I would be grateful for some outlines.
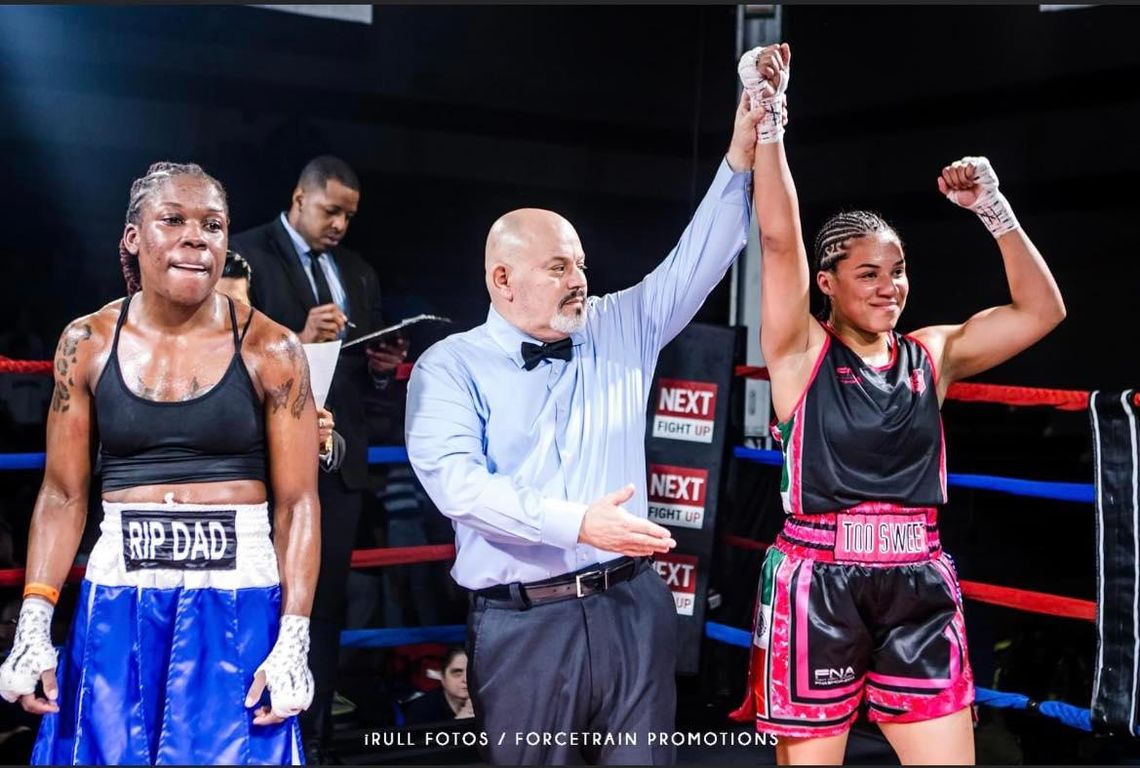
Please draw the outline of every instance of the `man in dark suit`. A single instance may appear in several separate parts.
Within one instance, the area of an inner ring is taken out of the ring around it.
[[[339,246],[361,201],[358,177],[342,159],[322,155],[307,163],[293,192],[289,210],[264,225],[231,237],[231,247],[242,254],[252,267],[251,303],[271,318],[296,332],[305,343],[343,339],[347,341],[383,327],[379,282],[375,271],[359,254]],[[302,716],[302,733],[310,762],[321,761],[331,729],[330,709],[336,678],[340,631],[344,623],[349,562],[368,478],[368,428],[363,400],[367,388],[387,389],[395,369],[406,355],[406,343],[369,345],[364,354],[342,353],[330,389],[327,407],[333,412],[346,445],[340,473],[321,474],[318,487],[321,506],[321,565],[312,614],[310,663],[317,687],[312,705]]]

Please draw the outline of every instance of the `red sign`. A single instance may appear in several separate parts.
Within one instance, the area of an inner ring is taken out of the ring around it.
[[[675,605],[678,613],[684,615],[693,615],[698,571],[698,558],[694,556],[673,553],[657,555],[654,561],[655,567],[673,594]]]
[[[652,436],[694,442],[711,443],[715,423],[714,419],[717,395],[717,385],[707,382],[661,378],[659,384]]]
[[[650,464],[649,469],[648,500],[649,519],[660,524],[695,529],[701,529],[704,520],[708,480],[708,470],[666,465]]]

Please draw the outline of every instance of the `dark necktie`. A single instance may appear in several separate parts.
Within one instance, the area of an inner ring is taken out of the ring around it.
[[[570,337],[558,341],[539,345],[527,342],[521,342],[521,352],[524,362],[524,368],[529,371],[533,369],[544,359],[561,359],[565,361],[571,361],[573,343]]]
[[[308,254],[309,260],[310,273],[313,279],[316,290],[316,299],[318,305],[328,304],[333,302],[331,292],[320,261],[321,253],[310,250]]]

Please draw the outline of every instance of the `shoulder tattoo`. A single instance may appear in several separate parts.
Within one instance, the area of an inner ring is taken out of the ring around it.
[[[277,353],[288,362],[291,374],[285,382],[275,387],[266,387],[266,393],[272,406],[273,413],[287,406],[292,417],[300,420],[310,393],[310,380],[306,357],[303,349],[299,343],[288,335],[282,334],[278,343],[274,345]],[[294,396],[294,384],[296,384],[296,391]]]
[[[90,339],[92,331],[90,323],[70,325],[61,337],[55,355],[55,385],[50,409],[54,412],[65,412],[69,410],[72,390],[75,386],[74,371],[78,361],[78,351],[80,344]]]

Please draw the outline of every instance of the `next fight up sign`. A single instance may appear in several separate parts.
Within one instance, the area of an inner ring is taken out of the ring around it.
[[[703,526],[708,483],[708,470],[665,465],[651,464],[649,468],[648,503],[648,515],[650,520],[663,525],[699,529]]]
[[[672,593],[677,613],[686,617],[694,614],[698,568],[698,558],[694,556],[669,553],[655,556],[653,565],[664,580]]]
[[[735,362],[743,359],[744,329],[693,323],[662,350],[647,404],[646,437],[648,519],[669,528],[677,542],[676,550],[656,558],[656,568],[672,592],[678,617],[678,673],[698,674],[699,670],[717,503],[731,441],[739,438],[731,433],[729,413],[732,392]]]
[[[717,385],[709,382],[661,378],[659,384],[656,412],[653,421],[653,437],[704,443],[711,443],[713,439],[717,398]]]

